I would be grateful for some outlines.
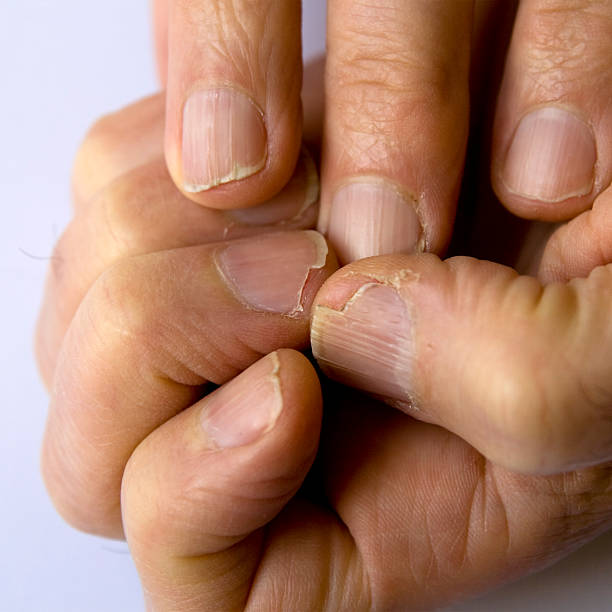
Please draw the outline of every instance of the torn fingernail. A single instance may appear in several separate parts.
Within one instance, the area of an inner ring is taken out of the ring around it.
[[[283,401],[279,379],[280,363],[277,353],[273,353],[255,364],[231,381],[211,394],[205,399],[201,422],[209,441],[217,448],[233,448],[253,443],[273,428],[283,408]]]
[[[297,315],[309,309],[314,297],[313,293],[323,281],[324,273],[323,269],[327,261],[328,249],[324,237],[315,231],[303,231],[301,232],[282,232],[262,235],[229,243],[217,253],[217,264],[227,284],[240,301],[257,310],[293,315]]]
[[[377,283],[367,283],[359,289],[340,311],[321,305],[315,306],[311,326],[311,340],[313,353],[324,373],[337,381],[377,395],[399,399],[408,399],[407,389],[412,376],[413,362],[413,345],[411,321],[406,305],[396,290],[389,286]]]
[[[267,137],[263,113],[251,98],[239,91],[229,88],[219,88],[193,92],[185,103],[183,115],[182,150],[183,176],[183,186],[186,192],[198,193],[222,184],[242,179],[256,173],[264,167],[267,155]]]

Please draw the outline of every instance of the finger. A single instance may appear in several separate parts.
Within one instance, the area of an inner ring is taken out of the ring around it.
[[[158,97],[139,102],[99,122],[82,145],[75,168],[76,215],[60,239],[53,254],[37,331],[37,356],[43,379],[50,386],[58,352],[66,330],[79,304],[95,279],[116,261],[129,256],[217,241],[272,231],[313,227],[317,216],[318,179],[314,162],[304,148],[293,176],[280,193],[255,209],[237,209],[230,211],[206,209],[191,202],[177,190],[167,172],[162,155],[161,133],[163,101]]]
[[[328,6],[328,49],[326,75],[326,108],[323,158],[321,211],[319,229],[328,236],[342,262],[385,253],[444,249],[449,239],[454,218],[455,202],[461,179],[468,128],[468,80],[472,1],[393,0],[372,4],[347,0],[332,0]]]
[[[155,55],[159,81],[163,89],[165,89],[168,76],[168,28],[169,6],[170,0],[151,0],[153,25],[153,31]]]
[[[321,416],[321,394],[316,374],[307,360],[299,353],[283,350],[262,359],[226,385],[168,422],[143,441],[131,457],[123,480],[122,495],[123,514],[127,537],[150,607],[156,610],[231,610],[244,609],[256,568],[265,546],[262,528],[278,514],[299,488],[311,464],[317,449]]]
[[[165,122],[165,94],[156,94],[108,115],[97,121],[89,131],[77,153],[73,171],[73,189],[76,208],[88,205],[97,194],[115,180],[135,169],[163,157],[163,137]],[[305,98],[304,111],[307,115],[309,141],[316,153],[320,140],[322,93],[321,61],[313,61],[305,67],[306,84],[314,89]],[[294,174],[303,174],[305,163],[308,167],[312,182],[318,181],[316,170],[310,162],[310,152],[302,146]],[[311,187],[313,198],[318,196],[318,184]],[[242,208],[247,205],[237,200],[234,208]],[[273,200],[281,194],[276,194],[267,201]],[[284,185],[281,193],[287,191]]]
[[[301,107],[300,103],[301,73],[300,5],[298,0],[239,0],[191,0],[171,3],[169,25],[169,70],[166,124],[166,154],[169,170],[178,187],[200,204],[220,208],[232,208],[238,201],[244,206],[262,203],[280,191],[293,172],[301,144]]]
[[[557,282],[564,282],[574,278],[587,277],[594,268],[612,262],[612,190],[608,189],[596,199],[591,210],[586,211],[567,223],[556,228],[545,244],[538,269],[538,276],[544,283]]]
[[[399,256],[353,264],[333,277],[318,296],[312,324],[313,351],[324,371],[337,379],[389,399],[414,417],[438,424],[461,436],[491,460],[513,470],[549,474],[612,459],[611,374],[612,327],[608,315],[612,291],[612,267],[597,267],[588,278],[544,287],[534,278],[520,276],[504,266],[466,258],[454,258],[445,263],[432,256],[411,257]]]
[[[305,151],[292,179],[278,195],[255,209],[239,209],[224,211],[203,208],[190,201],[177,191],[168,174],[162,158],[140,167],[116,180],[76,215],[59,240],[52,257],[36,334],[37,357],[44,382],[50,384],[61,343],[77,308],[92,284],[105,270],[126,257],[158,251],[214,242],[273,231],[309,228],[315,224],[317,212],[318,181],[314,164]]]
[[[567,219],[589,208],[595,197],[609,184],[612,177],[612,113],[607,102],[611,95],[612,57],[612,4],[606,0],[568,3],[562,0],[522,0],[518,14],[499,98],[493,144],[492,178],[495,190],[502,201],[512,212],[523,217],[552,221]]]
[[[314,294],[336,265],[322,237],[314,231],[269,234],[243,240],[167,251],[122,260],[98,279],[81,304],[64,340],[54,377],[49,415],[43,446],[43,473],[50,493],[61,514],[73,525],[85,530],[114,537],[121,536],[119,489],[124,466],[135,447],[153,430],[192,403],[207,382],[223,384],[265,354],[282,347],[305,348],[308,338],[308,313]]]

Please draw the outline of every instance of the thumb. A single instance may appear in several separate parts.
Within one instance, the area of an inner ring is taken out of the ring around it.
[[[122,508],[127,537],[151,610],[234,610],[244,608],[263,547],[263,526],[276,516],[299,488],[314,458],[318,444],[321,415],[320,387],[314,370],[302,355],[292,350],[281,350],[265,357],[240,375],[154,432],[136,449],[127,466],[122,486]]]
[[[461,436],[491,460],[513,470],[540,473],[558,472],[612,459],[612,326],[608,311],[612,298],[612,266],[597,267],[587,279],[577,279],[566,284],[542,285],[535,278],[520,276],[508,267],[459,256],[444,262],[431,255],[373,258],[352,264],[330,277],[317,296],[311,328],[313,351],[325,373],[340,381],[382,397],[418,419],[437,424]]]

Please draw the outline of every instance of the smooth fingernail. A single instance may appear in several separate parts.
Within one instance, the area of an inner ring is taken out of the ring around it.
[[[236,209],[226,213],[241,223],[254,226],[288,223],[304,218],[308,210],[318,201],[319,193],[319,182],[317,170],[310,154],[304,149],[301,155],[292,178],[281,192],[264,204],[245,209]]]
[[[325,374],[340,382],[375,394],[404,400],[409,397],[406,389],[412,375],[413,351],[412,329],[409,313],[403,300],[393,287],[376,283],[368,283],[360,288],[340,311],[321,305],[315,306],[311,326],[311,340],[313,353]]]
[[[558,107],[544,107],[529,113],[520,121],[505,159],[501,177],[507,188],[512,192],[527,198],[549,202],[562,201],[569,198],[588,194],[592,190],[597,152],[593,134],[588,125],[572,113]]]
[[[415,208],[416,203],[406,199],[391,185],[382,181],[353,181],[339,188],[333,198],[327,232],[328,237],[340,260],[344,264],[366,257],[386,254],[415,252],[418,248],[422,233],[422,228]]]
[[[207,190],[218,185],[245,178],[261,170],[265,164],[267,153],[267,136],[262,112],[252,99],[239,91],[228,88],[221,88],[194,92],[185,103],[183,115],[182,157],[184,190],[195,193]]]
[[[217,255],[217,264],[228,285],[238,299],[253,309],[292,315],[297,315],[309,309],[314,297],[313,293],[323,281],[328,249],[324,237],[314,231],[282,232],[262,235],[229,243]]]
[[[273,428],[283,408],[283,402],[279,379],[280,363],[277,353],[273,353],[252,366],[233,380],[213,393],[206,399],[202,415],[202,425],[209,439],[216,448],[233,448],[253,443]]]

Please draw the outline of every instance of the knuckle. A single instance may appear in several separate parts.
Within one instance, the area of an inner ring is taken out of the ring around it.
[[[137,253],[142,250],[145,237],[151,232],[145,233],[142,219],[147,213],[146,199],[147,201],[146,177],[142,177],[140,169],[119,177],[96,195],[91,205],[93,221],[96,228],[96,239],[101,241],[100,249],[103,253],[106,261],[111,262],[132,253]]]
[[[118,261],[101,274],[86,297],[84,304],[88,323],[93,333],[100,341],[103,348],[112,356],[114,345],[124,345],[131,341],[145,340],[150,324],[150,293],[144,285],[142,268],[136,258],[127,258]]]
[[[176,272],[183,261],[188,268],[189,263],[181,258],[181,252],[169,253],[155,253],[121,259],[105,271],[96,281],[85,300],[82,314],[88,331],[90,349],[103,364],[114,361],[117,354],[123,354],[131,364],[138,355],[138,371],[143,373],[147,371],[158,377],[188,385],[200,385],[207,381],[221,384],[236,375],[245,363],[250,363],[260,356],[242,347],[241,341],[230,332],[211,334],[205,331],[215,328],[217,303],[212,295],[208,297],[206,307],[194,308],[195,295],[182,288]]]
[[[103,186],[103,180],[120,162],[119,149],[117,145],[121,142],[121,134],[117,129],[115,114],[110,114],[104,116],[96,121],[87,133],[77,152],[73,168],[73,183],[78,199],[86,199]]]
[[[113,115],[106,115],[97,120],[90,128],[82,142],[77,154],[77,159],[76,170],[93,168],[97,165],[107,163],[108,160],[112,158],[115,148],[113,145],[116,141],[117,135],[114,129]]]
[[[609,34],[612,29],[612,20],[608,10],[602,10],[602,3],[598,0],[579,0],[572,2],[557,0],[550,0],[542,3],[527,16],[524,28],[526,74],[536,93],[547,98],[561,98],[572,88],[585,81],[600,80],[602,74],[609,74],[608,57],[612,49],[609,40]]]
[[[464,71],[452,65],[445,58],[427,54],[406,44],[406,38],[399,32],[386,35],[383,40],[377,32],[354,30],[345,33],[334,56],[329,59],[327,84],[333,117],[342,132],[342,149],[357,163],[379,166],[401,164],[414,148],[415,136],[444,133],[449,135],[447,139],[431,138],[426,149],[433,158],[447,140],[454,140],[457,135],[457,108],[467,108],[467,88]]]

